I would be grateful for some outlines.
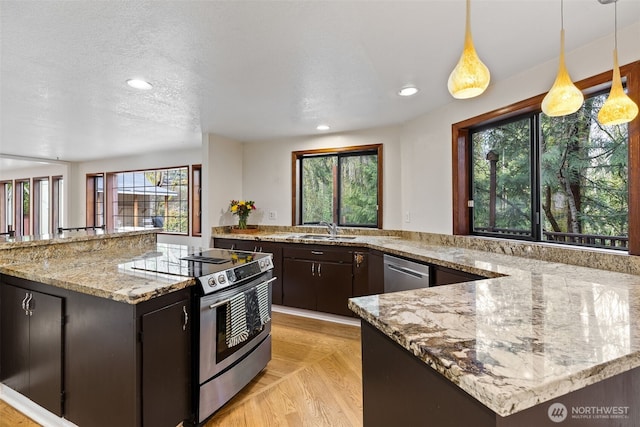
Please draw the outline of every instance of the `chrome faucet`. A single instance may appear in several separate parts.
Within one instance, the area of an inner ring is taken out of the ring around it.
[[[335,223],[328,223],[324,221],[323,221],[319,223],[319,224],[327,227],[330,234],[330,238],[333,239],[337,238],[338,230],[338,225]]]

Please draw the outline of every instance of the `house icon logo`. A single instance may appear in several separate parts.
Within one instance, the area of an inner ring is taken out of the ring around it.
[[[548,416],[551,421],[555,423],[561,423],[566,419],[568,415],[568,411],[565,405],[561,403],[554,403],[548,407]]]

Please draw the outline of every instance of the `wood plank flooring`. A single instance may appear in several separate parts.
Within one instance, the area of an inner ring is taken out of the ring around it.
[[[336,426],[355,427],[362,426],[362,394],[360,329],[356,327],[274,312],[272,326],[273,357],[266,369],[206,423],[204,427],[267,427]],[[36,427],[39,426],[0,400],[0,427]]]

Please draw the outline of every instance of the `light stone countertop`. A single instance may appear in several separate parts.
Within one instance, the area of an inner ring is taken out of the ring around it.
[[[125,247],[117,246],[96,251],[87,251],[80,254],[73,252],[66,256],[59,252],[55,258],[31,259],[25,262],[16,261],[0,263],[0,273],[54,286],[64,289],[131,304],[136,304],[194,285],[196,281],[188,275],[185,262],[180,263],[178,259],[197,249],[182,245],[154,243],[152,245],[146,244],[139,247]],[[171,263],[176,265],[175,274],[164,274],[151,271],[158,262]],[[65,245],[71,250],[74,245]],[[67,247],[63,247],[60,251],[64,251]]]
[[[499,415],[507,416],[640,366],[640,276],[463,248],[436,245],[390,237],[359,236],[348,240],[310,242],[290,233],[270,233],[241,239],[366,247],[490,277],[485,280],[400,292],[354,298],[349,301],[349,306],[355,313]],[[239,238],[228,234],[215,234],[214,237]],[[568,251],[569,256],[579,256],[580,251]]]

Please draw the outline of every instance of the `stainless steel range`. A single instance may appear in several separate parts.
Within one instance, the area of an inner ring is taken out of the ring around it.
[[[271,283],[276,279],[272,277],[273,262],[271,254],[215,249],[192,254],[181,259],[188,262],[200,285],[196,308],[199,312],[196,340],[198,360],[196,376],[198,385],[196,419],[200,424],[226,403],[256,376],[267,364],[271,358]]]
[[[271,358],[271,308],[272,294],[271,290],[273,263],[271,254],[219,249],[209,249],[187,253],[185,246],[167,250],[168,256],[143,258],[134,263],[133,269],[161,272],[167,274],[196,277],[199,283],[193,307],[194,313],[198,311],[193,327],[194,355],[194,423],[199,425],[219,409],[263,370]]]

